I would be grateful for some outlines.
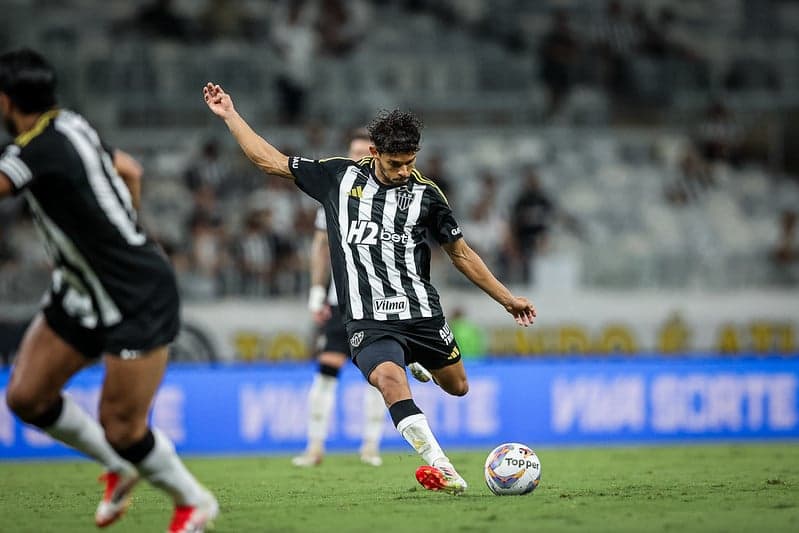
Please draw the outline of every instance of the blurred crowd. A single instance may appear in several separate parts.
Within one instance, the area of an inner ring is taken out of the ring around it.
[[[288,182],[258,174],[235,147],[208,134],[201,102],[187,99],[180,81],[208,74],[188,69],[186,51],[215,43],[213,69],[230,66],[228,73],[255,125],[292,131],[278,146],[286,153],[320,158],[344,151],[346,133],[336,115],[320,103],[328,93],[335,96],[331,105],[351,109],[351,102],[393,88],[398,94],[430,79],[420,98],[443,84],[445,101],[429,100],[442,107],[472,95],[445,118],[455,121],[498,94],[500,104],[536,85],[545,91],[544,111],[520,127],[540,129],[513,149],[506,141],[520,128],[505,116],[505,125],[489,114],[491,131],[474,135],[474,145],[426,136],[418,167],[444,189],[470,243],[507,283],[535,283],[535,263],[567,239],[579,249],[604,248],[611,255],[661,253],[658,230],[681,218],[697,217],[711,202],[722,206],[715,221],[732,228],[725,236],[734,240],[738,213],[751,217],[750,238],[774,271],[763,278],[786,286],[799,284],[796,204],[767,198],[785,182],[797,184],[782,165],[791,155],[775,149],[774,134],[735,106],[735,91],[765,91],[766,113],[781,113],[776,95],[791,82],[785,75],[792,70],[781,55],[730,53],[739,37],[795,43],[799,35],[790,20],[791,2],[740,0],[721,17],[714,16],[712,3],[590,1],[456,0],[276,0],[272,1],[206,0],[202,2],[146,0],[136,3],[108,0],[99,27],[118,42],[131,71],[117,77],[115,61],[98,60],[83,27],[62,25],[58,16],[36,37],[69,51],[70,40],[86,39],[74,57],[54,51],[55,61],[89,77],[85,91],[98,106],[83,111],[119,128],[149,127],[154,141],[122,146],[145,159],[147,171],[142,222],[169,252],[188,297],[301,295],[307,289],[307,250],[316,206]],[[47,279],[47,261],[22,202],[0,202],[0,297],[5,301],[35,301]],[[471,53],[486,54],[462,66],[479,69],[479,84],[457,92],[445,84],[469,78],[471,69],[443,74],[421,70],[441,43],[466,43]],[[604,122],[587,124],[602,130],[581,132],[580,104],[587,87],[609,100],[611,111]],[[626,153],[617,139],[639,127],[680,138],[678,143],[648,143],[647,153]],[[258,81],[241,68],[258,63],[249,56],[233,63],[239,49],[262,50],[272,60],[264,68],[274,102],[263,101]],[[702,248],[714,248],[713,220],[699,219],[705,233],[678,252],[699,257]],[[42,10],[86,9],[91,0],[28,0]],[[358,82],[384,55],[390,64],[381,86]],[[192,133],[194,140],[163,146],[158,131],[175,126]],[[327,87],[320,69],[333,64],[353,84]],[[699,113],[681,111],[674,94],[690,95],[696,90]],[[150,104],[167,124],[145,122],[147,108],[124,106]],[[441,136],[450,137],[462,124],[432,121],[431,128],[450,126]],[[3,27],[0,44],[10,47],[14,27]],[[425,33],[432,45],[410,39],[404,31]],[[522,118],[525,101],[511,99],[510,108]],[[180,163],[161,168],[159,161],[166,152]],[[643,188],[644,176],[657,191],[655,199]],[[406,46],[419,64],[402,62]],[[82,86],[66,75],[64,90]],[[628,184],[626,190],[610,192],[614,182]],[[428,107],[422,118],[443,116]],[[348,126],[356,126],[363,116],[351,116]],[[106,113],[101,94],[114,105]],[[196,106],[175,111],[186,100]],[[614,284],[632,283],[619,274]],[[648,277],[635,283],[659,285]],[[456,272],[447,282],[463,282]],[[586,282],[602,285],[601,275]],[[703,42],[703,29],[714,28]],[[588,253],[585,266],[596,266]],[[359,107],[376,109],[370,100]],[[660,203],[671,213],[664,219]]]

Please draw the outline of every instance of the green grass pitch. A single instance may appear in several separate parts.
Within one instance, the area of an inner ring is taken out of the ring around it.
[[[537,449],[542,465],[542,483],[532,495],[499,497],[492,495],[484,484],[482,470],[485,452],[453,452],[449,455],[471,486],[461,497],[429,492],[418,486],[413,475],[421,460],[413,453],[393,452],[384,454],[385,466],[376,468],[361,464],[355,455],[330,454],[319,468],[299,469],[291,466],[288,457],[190,458],[186,464],[220,499],[221,513],[214,532],[236,532],[492,532],[570,531],[766,532],[799,531],[799,444],[714,445],[592,449]],[[0,463],[0,532],[94,532],[93,513],[102,488],[93,481],[101,470],[87,460],[70,462]],[[165,531],[172,509],[165,495],[143,484],[137,488],[127,516],[107,530],[112,533]]]

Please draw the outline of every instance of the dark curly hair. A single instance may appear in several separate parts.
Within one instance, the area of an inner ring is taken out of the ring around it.
[[[47,111],[57,104],[55,92],[56,84],[56,78],[54,70],[42,55],[30,49],[18,49],[0,54],[0,92],[4,92],[23,113],[34,113]]]
[[[371,138],[378,152],[384,154],[416,153],[419,149],[420,131],[423,127],[421,120],[412,113],[395,109],[391,111],[383,110],[374,118],[367,128]]]

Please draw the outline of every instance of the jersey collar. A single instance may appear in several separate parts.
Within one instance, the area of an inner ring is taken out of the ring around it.
[[[15,144],[21,147],[26,146],[32,139],[41,134],[51,121],[54,118],[59,114],[60,110],[61,109],[55,108],[41,114],[32,128],[16,137],[14,141]]]

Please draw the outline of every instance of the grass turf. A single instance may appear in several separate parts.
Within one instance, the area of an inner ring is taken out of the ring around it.
[[[222,508],[214,532],[416,532],[630,531],[720,532],[737,531],[799,531],[799,447],[794,443],[748,445],[710,445],[632,448],[537,450],[542,464],[542,483],[532,495],[502,498],[490,494],[482,479],[483,452],[453,452],[450,457],[471,486],[462,497],[424,491],[412,476],[420,461],[414,453],[385,453],[385,464],[380,469],[361,464],[354,455],[329,455],[321,466],[311,469],[292,468],[287,457],[197,458],[186,460],[191,470],[216,493]],[[100,472],[98,466],[85,461],[34,463],[0,463],[0,532],[93,532],[93,512],[102,489],[92,481]],[[136,489],[133,504],[126,516],[107,531],[112,533],[165,531],[172,506],[163,494],[143,484]]]

